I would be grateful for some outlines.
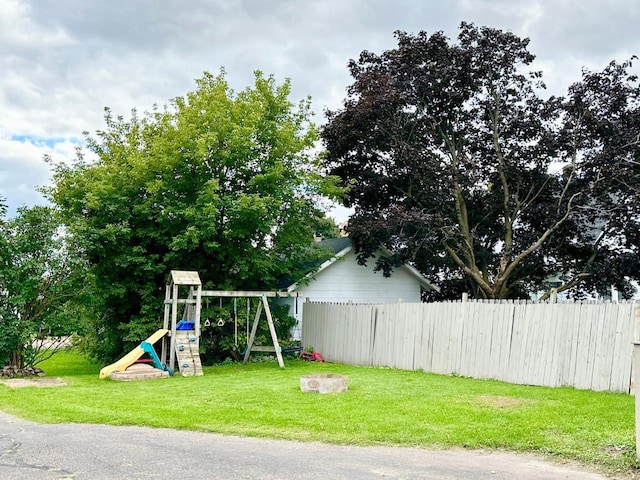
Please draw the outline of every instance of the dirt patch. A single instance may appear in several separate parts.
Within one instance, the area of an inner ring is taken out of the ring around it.
[[[67,382],[59,378],[36,377],[32,378],[20,378],[0,379],[0,383],[4,384],[11,388],[32,387],[54,387],[65,386],[69,384]]]
[[[602,448],[603,452],[614,457],[623,455],[629,453],[633,451],[633,445],[609,445]]]
[[[475,399],[479,404],[493,407],[502,408],[507,408],[514,407],[522,405],[526,403],[526,401],[522,399],[507,396],[493,395],[480,395],[475,397]]]

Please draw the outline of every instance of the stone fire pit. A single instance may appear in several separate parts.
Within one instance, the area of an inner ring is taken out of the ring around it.
[[[300,388],[302,392],[321,393],[339,393],[347,391],[347,376],[338,374],[313,374],[309,375],[300,376]]]

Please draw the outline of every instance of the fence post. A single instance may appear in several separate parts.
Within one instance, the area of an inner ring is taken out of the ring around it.
[[[632,393],[635,395],[635,413],[636,435],[636,457],[640,460],[640,395],[637,389]],[[640,342],[636,341],[634,342],[633,361],[633,366],[636,388],[640,384]]]
[[[632,377],[634,380],[631,393],[635,395],[635,414],[636,436],[636,457],[640,460],[640,393],[638,390],[638,386],[640,386],[640,341],[638,340],[637,331],[640,320],[640,307],[635,307],[634,311],[635,313],[635,337],[633,353],[632,370],[633,374]]]

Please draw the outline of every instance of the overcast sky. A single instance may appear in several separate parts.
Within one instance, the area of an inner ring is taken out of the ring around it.
[[[569,84],[579,79],[582,67],[599,70],[612,60],[622,61],[640,52],[640,0],[623,0],[273,0],[0,0],[0,196],[5,197],[12,215],[18,206],[44,202],[35,189],[50,182],[49,166],[41,159],[48,153],[58,160],[72,158],[76,147],[83,143],[82,132],[103,129],[103,107],[108,106],[117,114],[128,115],[133,107],[143,112],[194,89],[194,80],[205,71],[216,73],[224,66],[233,89],[240,90],[252,83],[254,69],[275,75],[278,81],[291,78],[294,102],[310,94],[317,124],[324,122],[323,110],[339,108],[350,80],[346,65],[364,49],[379,53],[396,45],[393,32],[398,29],[414,33],[443,31],[453,39],[462,20],[513,31],[519,36],[531,38],[530,50],[538,57],[533,68],[543,70],[549,90],[562,95]]]

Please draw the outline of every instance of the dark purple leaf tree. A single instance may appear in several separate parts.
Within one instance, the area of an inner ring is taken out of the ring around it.
[[[629,74],[632,62],[612,63],[601,72],[583,71],[582,80],[570,87],[566,97],[546,96],[541,72],[530,70],[534,57],[528,50],[528,41],[509,32],[462,23],[456,44],[442,33],[413,35],[397,31],[398,47],[378,55],[365,51],[348,65],[354,81],[341,109],[327,112],[328,122],[321,133],[326,147],[325,167],[349,188],[345,203],[355,209],[348,228],[362,264],[371,259],[386,273],[408,261],[441,287],[440,297],[453,298],[465,291],[478,298],[528,297],[531,292],[572,289],[576,296],[595,291],[603,293],[613,285],[627,297],[634,291],[629,281],[640,277],[637,255],[640,238],[638,219],[638,184],[640,172],[640,91],[636,77]],[[392,255],[376,255],[383,247]]]

